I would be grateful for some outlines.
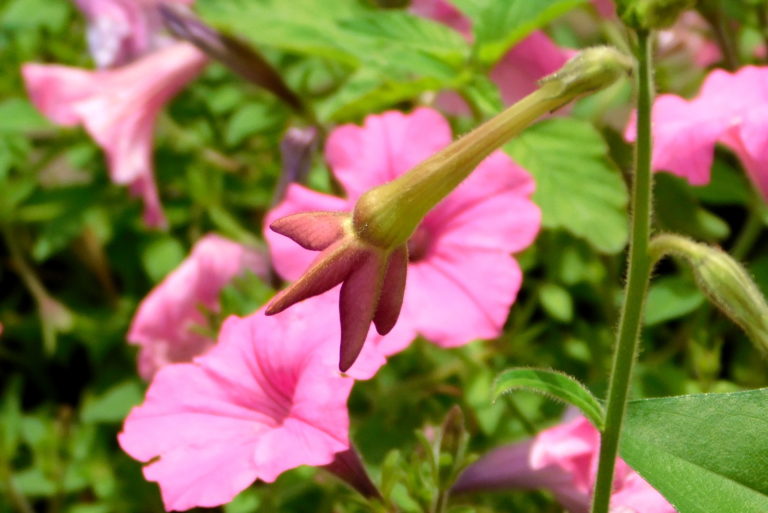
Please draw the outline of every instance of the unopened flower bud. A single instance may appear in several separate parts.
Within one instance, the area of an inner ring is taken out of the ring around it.
[[[304,106],[301,100],[285,83],[277,70],[259,53],[252,47],[237,39],[222,33],[207,25],[184,6],[161,4],[159,8],[165,24],[170,32],[176,36],[193,44],[210,57],[217,60],[243,78],[269,91],[295,110],[300,112],[304,110]]]
[[[684,258],[691,266],[699,286],[709,299],[733,321],[741,327],[760,350],[768,353],[768,306],[764,297],[746,271],[738,262],[722,250],[675,235],[667,234],[658,236],[652,241],[649,250],[655,261],[668,253]]]
[[[627,25],[633,28],[646,30],[667,28],[672,25],[683,12],[692,8],[695,4],[697,0],[620,0],[618,3],[618,11],[621,18]]]

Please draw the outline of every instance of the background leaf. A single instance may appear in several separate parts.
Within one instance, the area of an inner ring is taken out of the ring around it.
[[[575,119],[557,118],[544,121],[530,128],[506,145],[506,149],[514,159],[534,176],[538,185],[533,199],[542,209],[544,226],[548,228],[562,228],[588,241],[597,249],[606,253],[616,253],[623,249],[627,241],[628,231],[627,209],[628,196],[626,187],[617,170],[607,159],[607,147],[602,137],[591,124]]]
[[[621,444],[621,456],[671,502],[680,513],[705,513],[720,512],[763,513],[768,511],[768,419],[765,414],[768,404],[768,388],[750,391],[725,394],[708,394],[630,401]]]
[[[477,56],[483,64],[493,64],[505,53],[507,49],[537,29],[542,27],[557,17],[578,6],[585,4],[587,0],[508,0],[504,1],[486,0],[456,0],[452,2],[472,20]]]

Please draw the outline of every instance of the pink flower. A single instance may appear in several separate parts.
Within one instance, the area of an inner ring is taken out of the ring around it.
[[[428,213],[408,243],[407,281],[400,316],[394,329],[378,348],[387,355],[403,350],[418,333],[444,347],[462,345],[479,338],[493,338],[499,335],[523,279],[518,264],[511,255],[528,247],[536,236],[540,223],[540,211],[529,199],[535,186],[529,175],[498,150],[492,154],[453,192]],[[343,199],[315,192],[298,185],[289,186],[285,200],[268,214],[266,224],[288,215],[308,211],[349,212],[363,193],[404,173],[450,143],[452,138],[449,125],[438,112],[426,108],[420,108],[409,114],[393,111],[367,117],[364,126],[344,125],[333,131],[326,144],[326,158],[346,193]],[[289,280],[297,279],[312,262],[317,254],[302,249],[293,242],[264,228],[275,267],[279,274]]]
[[[222,289],[239,274],[250,271],[262,277],[267,276],[268,266],[265,256],[256,251],[210,233],[198,241],[185,261],[162,281],[141,303],[134,317],[127,337],[129,342],[141,346],[138,365],[141,376],[148,381],[162,367],[169,363],[190,361],[214,345],[214,340],[204,334],[205,329],[211,329],[203,311],[219,312],[219,295]]]
[[[130,186],[132,193],[142,197],[145,203],[145,220],[149,226],[160,226],[165,222],[153,176],[151,158],[154,124],[158,114],[166,102],[201,71],[206,62],[205,56],[189,43],[177,43],[146,56],[128,65],[110,70],[90,71],[58,65],[24,64],[22,72],[29,94],[35,106],[54,122],[66,126],[82,125],[106,153],[112,180],[116,183]]]
[[[592,489],[595,482],[600,440],[599,432],[582,415],[574,419],[540,433],[533,439],[495,449],[467,468],[454,485],[454,492],[501,489],[548,489],[562,505],[572,513],[585,513],[589,511]],[[665,499],[622,460],[617,459],[611,506],[611,513],[675,513],[675,509]]]
[[[535,31],[512,47],[494,66],[490,73],[490,77],[499,87],[503,101],[507,104],[514,103],[536,89],[538,80],[560,69],[567,60],[575,54],[574,50],[563,49],[554,44],[544,32]],[[414,0],[411,5],[411,11],[418,15],[435,20],[451,27],[463,34],[468,39],[472,38],[470,20],[446,0]],[[459,96],[445,93],[438,102],[450,112],[466,112],[466,106]]]
[[[682,52],[688,57],[687,62],[693,61],[699,68],[705,68],[719,61],[722,57],[719,47],[712,40],[711,29],[706,21],[695,11],[686,11],[678,19],[673,26],[666,30],[659,31],[658,38],[658,52],[661,58],[665,58],[677,52]]]
[[[654,103],[652,116],[654,145],[653,152],[653,169],[667,171],[685,178],[693,185],[702,185],[709,182],[715,144],[720,143],[732,150],[740,159],[752,181],[764,197],[768,198],[768,76],[768,67],[746,66],[733,73],[718,69],[713,71],[707,76],[697,97],[690,101],[671,94],[660,95]],[[633,115],[624,135],[630,142],[635,136],[635,120]]]
[[[168,365],[158,372],[149,388],[144,403],[131,411],[118,438],[121,447],[134,458],[147,463],[143,472],[147,480],[159,482],[166,510],[182,510],[197,506],[212,507],[226,503],[256,480],[272,482],[283,472],[301,465],[329,465],[337,454],[349,450],[349,419],[346,403],[355,378],[368,378],[374,374],[383,361],[377,354],[364,350],[351,377],[341,375],[336,368],[336,359],[331,349],[338,341],[338,328],[334,322],[320,322],[332,318],[336,302],[324,296],[275,317],[267,317],[260,311],[246,318],[231,317],[223,324],[218,343],[209,352],[190,363]]]
[[[615,16],[615,8],[613,0],[593,0],[593,4],[601,16],[608,18]]]

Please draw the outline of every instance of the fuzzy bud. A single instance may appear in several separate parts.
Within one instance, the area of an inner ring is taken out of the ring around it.
[[[677,235],[666,234],[655,237],[649,249],[652,257],[657,260],[665,255],[670,254],[684,258],[691,266],[700,289],[705,293],[708,299],[744,330],[747,335],[760,350],[768,354],[768,306],[764,297],[746,271],[740,264],[725,252],[709,245],[698,243]]]

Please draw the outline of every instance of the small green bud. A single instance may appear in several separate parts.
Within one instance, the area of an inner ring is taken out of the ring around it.
[[[578,97],[604,88],[632,71],[633,62],[630,57],[609,46],[598,46],[586,49],[569,60],[561,69],[539,81],[540,86],[552,85],[559,86],[555,90],[553,97],[567,97],[569,101]]]
[[[760,350],[768,354],[768,306],[764,297],[746,271],[739,263],[724,251],[708,245],[694,242],[681,236],[666,234],[655,237],[649,249],[652,257],[656,260],[667,254],[672,254],[683,258],[690,263],[700,289],[705,293],[708,299],[744,330],[748,336]]]
[[[618,2],[618,11],[621,18],[627,25],[635,29],[642,29],[646,30],[667,28],[673,24],[681,13],[692,8],[695,4],[697,0],[621,0]]]

